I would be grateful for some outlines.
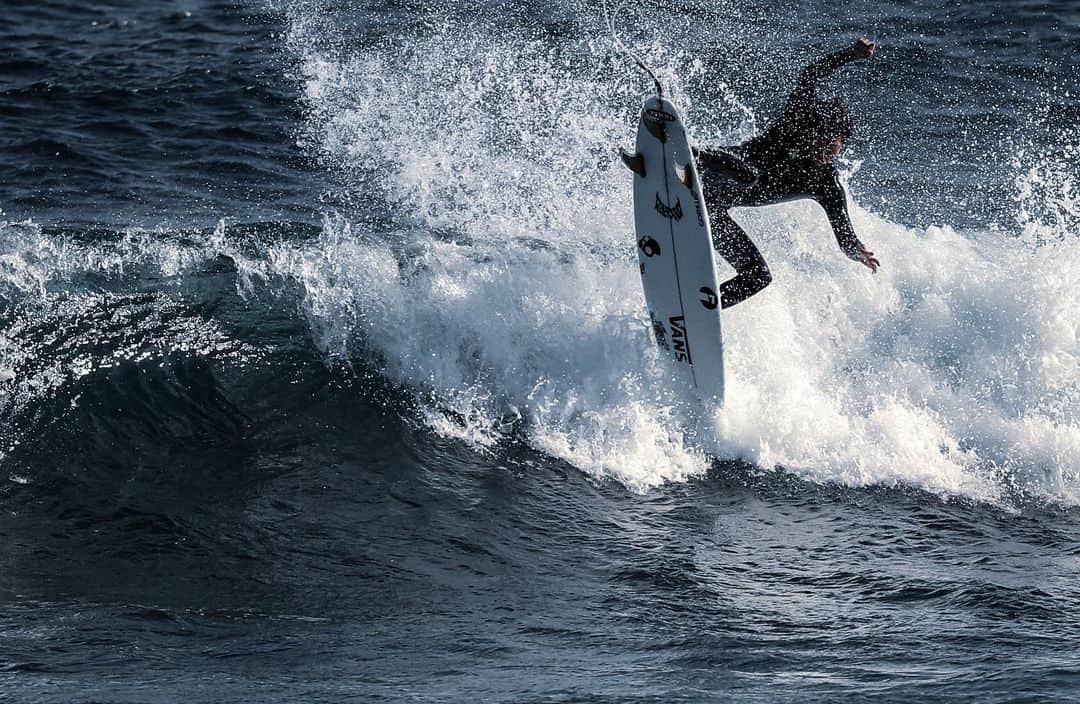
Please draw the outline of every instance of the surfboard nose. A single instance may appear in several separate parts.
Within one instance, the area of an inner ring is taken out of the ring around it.
[[[667,109],[667,103],[665,101],[658,103],[647,103],[643,109],[641,115],[641,123],[652,136],[662,143],[666,143],[667,139],[667,125],[678,120],[671,110]]]

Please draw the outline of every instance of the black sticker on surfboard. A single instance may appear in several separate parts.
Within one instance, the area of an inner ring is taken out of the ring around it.
[[[694,202],[698,224],[701,226],[705,226],[705,215],[703,205],[696,189],[690,188],[690,194]]]
[[[680,220],[683,216],[683,212],[680,199],[677,198],[676,203],[673,207],[666,205],[661,198],[659,192],[656,193],[655,210],[668,219]]]
[[[661,249],[659,243],[653,238],[649,236],[644,236],[638,240],[638,246],[647,257],[653,257],[661,254]]]
[[[717,308],[718,302],[718,297],[714,290],[707,286],[702,286],[699,290],[702,295],[700,301],[705,308],[709,310],[713,310]]]
[[[644,111],[642,115],[642,122],[649,133],[662,143],[666,143],[666,123],[671,122],[675,120],[674,116],[662,110],[651,108]]]
[[[649,313],[655,338],[657,343],[662,349],[667,350],[669,349],[666,330],[662,321],[658,320],[653,312],[651,310]]]
[[[675,116],[661,109],[653,108],[649,108],[645,111],[648,116],[654,120],[668,122],[673,122],[676,120]]]

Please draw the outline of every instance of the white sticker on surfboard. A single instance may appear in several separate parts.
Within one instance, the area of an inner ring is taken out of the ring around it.
[[[644,292],[656,342],[686,373],[701,399],[724,402],[724,363],[716,264],[713,255],[710,226],[695,163],[679,113],[670,101],[654,96],[644,102],[637,134],[635,155],[623,154],[623,160],[634,173],[634,206],[638,256]]]

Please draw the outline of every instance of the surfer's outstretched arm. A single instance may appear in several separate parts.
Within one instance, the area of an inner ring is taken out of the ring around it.
[[[864,37],[858,40],[853,46],[833,53],[807,66],[802,72],[796,86],[789,99],[789,104],[802,102],[814,98],[817,81],[827,76],[843,65],[859,59],[871,59],[876,50],[876,43]]]
[[[815,200],[823,207],[831,225],[840,248],[848,258],[861,263],[876,272],[881,263],[865,248],[856,235],[848,212],[845,193],[838,179],[835,174],[815,196]]]

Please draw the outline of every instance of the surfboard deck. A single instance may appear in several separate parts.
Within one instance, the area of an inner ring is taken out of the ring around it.
[[[633,192],[637,249],[643,288],[656,342],[686,373],[699,398],[724,403],[724,375],[723,346],[716,265],[713,253],[710,226],[696,165],[680,115],[671,101],[654,96],[644,102],[637,133],[635,154],[623,153],[623,160],[634,174]]]

